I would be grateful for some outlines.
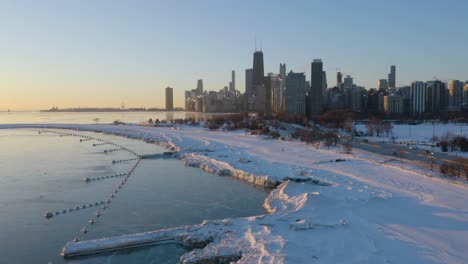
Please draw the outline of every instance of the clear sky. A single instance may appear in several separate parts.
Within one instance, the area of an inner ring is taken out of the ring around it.
[[[378,79],[387,77],[390,65],[397,64],[397,85],[409,84],[411,80],[452,79],[468,80],[468,0],[328,0],[280,1],[240,0],[233,1],[215,0],[122,1],[114,0],[0,0],[0,109],[42,109],[54,106],[65,107],[119,107],[123,101],[127,107],[164,107],[164,87],[174,87],[175,106],[183,106],[183,91],[195,88],[197,79],[203,79],[206,90],[219,90],[229,82],[231,69],[237,72],[237,89],[244,91],[244,69],[251,67],[255,39],[262,42],[266,72],[279,72],[279,63],[286,63],[288,70],[305,71],[310,79],[310,63],[315,57],[323,60],[329,85],[335,84],[336,68],[354,77],[356,83],[367,88],[375,87]]]

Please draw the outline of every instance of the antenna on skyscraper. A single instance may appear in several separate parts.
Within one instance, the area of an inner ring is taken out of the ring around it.
[[[262,51],[262,39],[260,42],[260,51]]]
[[[255,41],[255,53],[257,50],[257,43],[256,36],[254,37]]]

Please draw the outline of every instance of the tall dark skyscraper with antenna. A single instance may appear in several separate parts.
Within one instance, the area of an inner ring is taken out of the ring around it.
[[[263,84],[264,78],[264,69],[263,52],[261,51],[255,51],[253,59],[253,85],[259,85]]]
[[[263,53],[260,49],[260,51],[255,50],[253,58],[252,79],[250,92],[247,95],[247,106],[248,111],[261,112],[268,111],[269,107],[267,107],[270,98],[266,98],[271,94],[265,89],[269,89],[270,86],[266,87],[265,83],[264,68]]]

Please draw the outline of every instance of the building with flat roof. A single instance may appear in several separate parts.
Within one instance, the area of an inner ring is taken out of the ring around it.
[[[323,62],[319,59],[314,59],[311,65],[311,78],[309,96],[309,103],[310,109],[309,111],[310,115],[314,115],[321,114],[323,110],[323,79],[324,75],[323,68]]]
[[[174,109],[173,102],[173,88],[169,87],[168,86],[165,90],[165,94],[166,108],[167,111],[172,111]]]
[[[286,78],[285,106],[285,112],[289,115],[293,116],[302,115],[306,115],[306,78],[304,73],[295,73],[291,71],[288,74]]]

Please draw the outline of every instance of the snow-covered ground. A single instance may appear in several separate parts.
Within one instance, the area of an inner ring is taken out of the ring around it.
[[[439,138],[449,133],[455,136],[461,136],[468,137],[468,124],[462,123],[458,124],[452,123],[442,124],[444,123],[423,123],[418,125],[400,124],[393,124],[393,129],[392,134],[387,137],[385,133],[382,133],[379,137],[375,136],[369,136],[361,137],[373,141],[381,141],[392,142],[394,137],[396,142],[403,144],[408,144],[417,148],[429,150],[433,150],[437,152],[441,152],[440,148],[431,148],[433,135]],[[356,131],[366,134],[367,130],[364,124],[356,124]],[[454,152],[447,152],[447,154],[460,156],[468,158],[468,153],[456,151]]]
[[[442,136],[448,132],[456,135],[460,135],[468,137],[468,124],[460,123],[461,124],[449,123],[445,124],[441,123],[423,123],[418,125],[400,124],[393,124],[393,128],[392,135],[398,139],[396,140],[409,141],[419,141],[430,142],[433,135],[438,137]],[[364,124],[357,124],[356,127],[357,131],[362,131],[360,132],[366,133],[366,128]],[[385,137],[384,132],[381,137]]]
[[[246,263],[468,263],[468,204],[468,190],[466,186],[454,184],[435,178],[427,177],[424,172],[399,165],[397,161],[357,150],[351,155],[341,153],[338,149],[316,149],[301,142],[272,140],[265,140],[258,136],[236,133],[209,131],[202,128],[183,127],[179,129],[144,127],[133,125],[118,126],[108,125],[47,125],[46,127],[65,128],[98,131],[154,140],[167,147],[179,151],[182,159],[187,165],[200,167],[221,175],[230,175],[258,185],[271,185],[281,183],[269,196],[265,202],[265,207],[271,214],[246,218],[207,222],[199,226],[195,232],[180,234],[179,238],[186,242],[204,238],[212,243],[201,249],[197,249],[181,257],[184,263],[208,263],[208,259],[225,259]],[[0,125],[0,128],[17,127],[20,125]],[[343,162],[335,162],[336,159],[347,159]],[[41,127],[36,125],[24,125],[28,127]]]

